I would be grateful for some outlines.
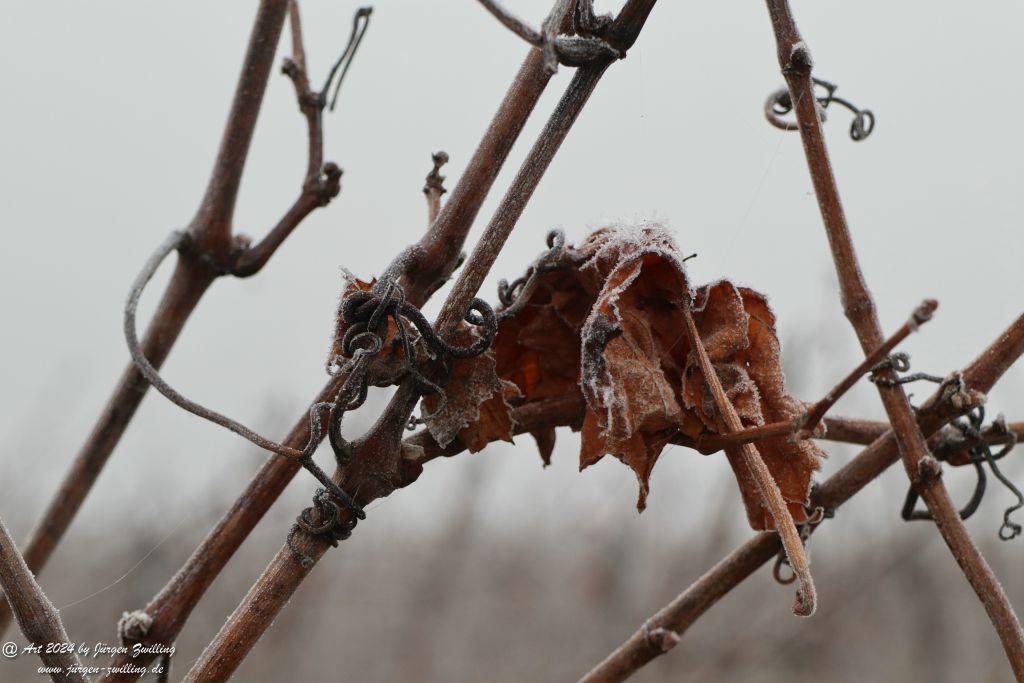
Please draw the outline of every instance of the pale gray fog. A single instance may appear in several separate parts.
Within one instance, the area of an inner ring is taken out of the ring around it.
[[[13,2],[0,26],[3,62],[0,167],[2,351],[0,358],[0,513],[20,541],[41,512],[128,360],[120,325],[126,291],[145,259],[170,230],[187,225],[205,188],[250,30],[256,2]],[[672,447],[655,468],[647,512],[636,514],[634,474],[611,458],[577,473],[578,436],[561,429],[553,466],[543,470],[531,439],[428,465],[420,482],[372,505],[353,537],[324,561],[239,672],[239,680],[303,679],[329,671],[370,680],[565,680],[581,674],[749,533],[734,479],[724,459]],[[610,68],[540,185],[482,293],[494,302],[497,279],[519,275],[557,226],[574,242],[602,224],[656,218],[672,228],[696,283],[727,277],[769,294],[776,311],[791,390],[802,399],[815,400],[861,359],[853,333],[842,314],[829,251],[797,134],[771,128],[761,114],[765,97],[782,84],[767,12],[761,3],[661,0],[628,58]],[[850,141],[848,112],[832,110],[825,128],[850,224],[885,330],[894,331],[925,296],[940,300],[935,320],[905,344],[917,370],[943,375],[973,359],[1021,310],[1024,158],[1023,4],[797,1],[793,9],[815,60],[815,74],[839,85],[838,94],[877,114],[877,129],[865,142]],[[342,88],[338,110],[325,116],[326,157],[345,169],[340,197],[305,221],[258,276],[213,284],[163,367],[165,377],[187,394],[274,437],[283,436],[321,387],[343,267],[368,279],[426,228],[422,184],[433,150],[449,152],[448,187],[453,187],[527,49],[473,0],[377,2],[364,42]],[[1004,680],[1009,675],[986,619],[932,527],[898,520],[906,476],[895,468],[845,508],[811,546],[823,608],[811,622],[790,616],[790,594],[763,571],[699,622],[675,650],[637,680]],[[120,611],[141,607],[171,576],[267,455],[151,393],[40,580],[58,608],[102,592],[63,611],[72,638],[111,640]],[[299,192],[306,161],[305,127],[290,82],[274,69],[251,149],[236,213],[236,230],[259,238]],[[175,671],[181,676],[276,550],[316,484],[302,473],[227,570],[182,635]],[[354,2],[307,0],[302,6],[310,70],[319,83],[348,37]],[[1023,544],[994,540],[1009,493],[995,487],[969,525],[1018,605],[1024,604]],[[475,241],[572,73],[564,66],[546,91],[473,228]],[[990,396],[991,411],[1024,420],[1024,372],[1017,366]],[[878,395],[864,382],[837,406],[838,414],[882,418]],[[523,0],[506,4],[538,26],[551,1]],[[347,428],[358,434],[387,394],[379,389]],[[825,477],[857,451],[826,443]],[[0,664],[0,680],[27,680],[30,661]],[[145,320],[171,267],[165,265],[142,303]],[[967,496],[971,476],[955,471],[947,476],[955,495]],[[439,571],[439,549],[455,547],[461,557]],[[1004,469],[1020,483],[1024,467],[1011,457]],[[286,30],[277,63],[289,50]]]

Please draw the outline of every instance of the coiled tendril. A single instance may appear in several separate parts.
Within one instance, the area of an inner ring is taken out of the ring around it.
[[[387,337],[389,320],[395,324],[396,333],[392,342],[402,346],[406,374],[415,381],[421,393],[440,395],[440,406],[433,414],[410,420],[410,425],[430,419],[445,407],[447,399],[442,388],[423,374],[416,363],[415,343],[425,344],[428,356],[436,360],[471,358],[483,354],[490,346],[497,331],[497,318],[491,306],[479,298],[472,301],[464,319],[481,330],[479,338],[468,346],[451,345],[441,339],[419,309],[407,301],[402,287],[391,279],[377,283],[372,291],[355,291],[346,296],[341,306],[341,317],[346,327],[340,346],[345,362],[339,366],[335,357],[328,366],[331,374],[347,372],[347,377],[333,402],[314,406],[315,419],[310,427],[318,442],[320,433],[319,412],[326,407],[330,412],[328,438],[339,466],[344,467],[351,459],[353,448],[340,432],[345,413],[363,406],[368,394],[370,360],[382,351]],[[299,530],[326,538],[333,546],[348,537],[359,519],[366,518],[362,509],[347,493],[339,496],[335,486],[316,492],[313,505],[300,513],[289,535],[288,545],[305,566],[312,566],[312,559],[295,546],[294,537]],[[332,494],[354,515],[346,519],[331,499]],[[418,335],[414,337],[406,322],[411,322]]]
[[[993,453],[982,431],[985,415],[984,406],[979,406],[966,415],[967,421],[957,420],[951,423],[970,444],[967,449],[968,457],[967,462],[975,468],[977,479],[974,491],[969,501],[959,512],[960,518],[966,520],[977,511],[986,491],[987,478],[984,466],[988,466],[992,473],[1016,498],[1017,502],[1004,510],[1003,522],[998,532],[999,538],[1005,541],[1013,539],[1024,531],[1021,525],[1011,520],[1011,515],[1024,506],[1024,495],[1005,475],[996,463],[1010,453],[1017,443],[1016,435],[1006,427],[1005,421],[1001,415],[992,423],[992,431],[1006,435],[1006,442],[997,453]],[[930,510],[915,510],[919,495],[912,485],[908,490],[901,513],[902,518],[906,521],[933,520]]]
[[[850,127],[849,134],[854,141],[861,141],[867,138],[873,131],[875,124],[875,117],[872,111],[858,108],[846,99],[835,96],[838,85],[813,77],[814,84],[825,90],[825,94],[816,98],[823,121],[825,117],[825,111],[830,104],[835,103],[847,108],[855,115]],[[793,102],[788,88],[781,88],[770,95],[765,104],[764,110],[767,120],[774,126],[783,130],[798,130],[799,125],[795,122],[781,118],[793,110]]]
[[[497,315],[498,322],[514,316],[520,312],[530,298],[540,275],[555,270],[560,267],[559,260],[564,250],[565,242],[565,234],[559,230],[551,230],[546,237],[547,251],[541,254],[527,270],[525,274],[510,283],[505,279],[500,280],[498,284],[498,296],[503,308]]]

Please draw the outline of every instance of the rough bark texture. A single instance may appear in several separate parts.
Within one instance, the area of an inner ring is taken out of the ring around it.
[[[44,665],[60,672],[51,674],[51,680],[70,683],[83,683],[88,680],[84,673],[78,673],[81,664],[76,653],[64,651],[59,645],[71,643],[56,609],[44,594],[17,548],[4,523],[0,518],[0,584],[8,600],[21,631],[28,641],[41,649],[39,656]]]

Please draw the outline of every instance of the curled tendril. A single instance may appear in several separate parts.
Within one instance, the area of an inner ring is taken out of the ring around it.
[[[351,324],[342,343],[347,357],[343,365],[333,357],[327,369],[330,375],[347,374],[333,401],[313,404],[309,409],[310,437],[301,449],[270,440],[239,422],[187,398],[168,384],[148,359],[141,348],[136,327],[137,307],[145,288],[161,264],[172,252],[189,250],[193,247],[190,236],[183,231],[173,231],[147,261],[132,286],[124,309],[123,328],[130,355],[141,375],[162,394],[178,406],[199,417],[232,431],[258,446],[278,455],[298,462],[324,486],[325,492],[318,493],[314,503],[323,510],[328,495],[346,508],[356,520],[366,518],[363,509],[315,463],[313,456],[323,436],[323,411],[329,412],[327,435],[340,467],[351,459],[353,449],[340,432],[344,413],[362,406],[367,397],[370,362],[383,348],[389,318],[395,321],[399,340],[403,343],[408,371],[424,390],[441,394],[443,407],[444,395],[442,389],[422,375],[415,366],[412,343],[403,319],[411,321],[435,357],[469,358],[483,353],[490,345],[497,328],[496,314],[485,301],[474,299],[466,316],[466,321],[482,330],[480,338],[467,347],[452,346],[441,340],[419,310],[407,302],[400,286],[391,280],[383,281],[372,292],[357,292],[346,300],[343,310],[344,321]],[[299,521],[297,527],[313,533],[311,524]],[[312,519],[306,509],[299,520]]]
[[[998,416],[992,423],[992,431],[1007,436],[1007,441],[997,453],[992,453],[991,447],[986,440],[982,428],[985,417],[985,406],[979,406],[966,415],[967,421],[956,420],[952,424],[971,445],[968,449],[968,462],[974,466],[978,477],[974,493],[968,503],[960,512],[961,519],[967,519],[978,509],[986,489],[986,477],[984,466],[988,466],[994,476],[1017,498],[1017,502],[1004,510],[1003,521],[998,533],[1000,539],[1006,541],[1018,537],[1024,530],[1021,525],[1011,520],[1011,514],[1024,507],[1024,494],[1009,480],[996,463],[1010,453],[1017,444],[1016,435],[1008,429],[1002,416]],[[907,494],[902,513],[903,520],[933,520],[930,511],[914,509],[919,496],[912,485]]]
[[[907,372],[910,368],[910,355],[905,352],[899,352],[890,355],[871,368],[869,377],[870,381],[878,386],[891,387],[919,381],[927,381],[940,384],[945,381],[945,378],[922,372],[912,374],[891,379],[879,376],[879,372],[890,369],[896,372]]]
[[[982,462],[988,465],[994,476],[1016,497],[1017,502],[1004,510],[1003,521],[998,533],[1000,539],[1006,541],[1018,537],[1024,530],[1021,525],[1011,520],[1011,514],[1024,507],[1024,494],[1009,480],[996,463],[1010,453],[1017,444],[1016,435],[1006,427],[1004,418],[1000,415],[992,423],[995,430],[1006,435],[1008,440],[998,452],[993,454],[990,447],[983,438],[981,430],[985,415],[984,407],[980,406],[967,415],[968,425],[960,430],[966,435],[975,440],[978,444],[969,450],[971,461],[979,468]]]
[[[301,511],[287,537],[287,545],[303,567],[309,569],[314,565],[314,559],[299,549],[295,542],[295,535],[301,530],[308,534],[322,538],[336,548],[340,541],[350,537],[352,531],[357,524],[358,518],[354,517],[347,519],[343,517],[340,509],[326,489],[321,488],[316,491],[313,498],[314,505]]]
[[[403,289],[393,280],[380,281],[372,292],[356,291],[347,296],[342,305],[341,316],[347,328],[341,344],[343,359],[332,358],[329,365],[336,373],[347,371],[346,379],[332,403],[317,404],[311,412],[311,430],[317,443],[321,434],[320,413],[325,408],[330,411],[328,438],[339,466],[344,467],[351,459],[354,449],[341,433],[342,421],[345,413],[363,406],[368,394],[368,361],[382,351],[387,336],[389,319],[394,323],[396,332],[394,341],[402,345],[407,373],[418,383],[421,392],[438,394],[441,398],[440,412],[447,403],[442,388],[423,375],[415,363],[414,339],[405,321],[411,321],[419,333],[417,341],[423,341],[435,358],[469,358],[483,353],[490,345],[498,325],[493,310],[485,301],[474,299],[466,316],[467,322],[482,329],[481,337],[471,345],[464,347],[449,345],[439,337],[419,310],[407,301]],[[305,568],[311,567],[314,560],[297,549],[293,536],[300,530],[312,535],[324,537],[334,546],[349,536],[357,520],[366,516],[347,494],[339,500],[356,515],[350,520],[341,516],[340,509],[330,496],[338,497],[337,491],[320,489],[313,498],[314,505],[303,510],[289,534],[289,546]],[[309,457],[303,465],[317,468]],[[418,421],[411,418],[412,427]]]
[[[482,335],[475,342],[465,347],[450,345],[440,338],[418,308],[407,302],[401,289],[397,284],[388,285],[398,291],[398,297],[390,297],[390,290],[382,297],[372,292],[355,292],[347,297],[342,307],[342,319],[348,326],[341,345],[343,354],[350,356],[354,354],[358,345],[368,340],[374,340],[374,346],[382,344],[387,332],[387,318],[393,319],[397,327],[402,328],[401,318],[405,318],[416,327],[422,340],[437,357],[448,357],[461,359],[475,357],[488,349],[496,331],[496,316],[491,306],[481,299],[474,299],[465,317],[467,322],[482,329]],[[401,337],[403,345],[406,340],[404,333]]]
[[[366,33],[372,12],[372,7],[360,7],[353,16],[351,33],[347,45],[330,70],[325,82],[318,96],[321,103],[326,103],[333,83],[333,92],[330,97],[329,111],[334,111],[342,83],[351,65],[356,52]]]
[[[796,572],[792,571],[789,560],[784,548],[780,548],[772,572],[774,580],[781,585],[791,585],[798,577]],[[798,525],[798,530],[800,539],[805,548],[812,534],[820,523],[825,519],[834,517],[834,513],[817,507],[813,512],[812,517],[805,523]],[[790,567],[789,575],[783,575],[783,567]]]
[[[855,141],[863,141],[873,132],[875,125],[875,117],[872,111],[858,108],[849,101],[834,94],[838,86],[821,79],[813,78],[813,83],[824,90],[826,94],[815,97],[823,121],[825,120],[827,108],[834,103],[846,108],[854,114],[849,131],[850,137]],[[782,118],[793,110],[793,102],[788,88],[781,88],[770,95],[765,103],[764,112],[767,120],[774,126],[783,130],[799,130],[798,123]]]
[[[378,283],[372,291],[359,291],[349,294],[342,304],[341,317],[347,328],[340,344],[343,357],[355,358],[360,354],[375,354],[382,348],[387,337],[389,320],[394,324],[395,332],[392,344],[400,344],[403,350],[406,374],[416,382],[421,393],[439,396],[439,405],[433,413],[417,418],[410,418],[409,428],[430,420],[446,408],[447,398],[441,386],[424,375],[416,363],[414,344],[422,342],[431,358],[436,360],[465,359],[481,355],[490,347],[497,330],[497,317],[490,305],[478,298],[472,301],[464,319],[480,331],[478,338],[467,346],[452,345],[441,339],[421,311],[406,300],[404,292],[397,283],[387,280]],[[360,406],[366,395],[365,376],[354,406],[350,404],[347,409]],[[341,439],[338,429],[331,429],[332,444]],[[409,323],[415,328],[416,336],[409,327]],[[332,359],[333,366],[338,359]]]
[[[555,270],[560,267],[559,260],[564,250],[565,244],[565,234],[559,230],[551,230],[546,237],[547,251],[541,254],[522,276],[510,283],[504,279],[500,280],[498,284],[498,298],[504,308],[496,314],[499,322],[514,316],[520,312],[532,294],[540,275]]]
[[[331,408],[333,404],[315,404],[310,409],[310,438],[301,449],[275,442],[261,435],[243,424],[186,397],[167,383],[148,359],[141,348],[136,327],[136,311],[143,292],[156,271],[168,255],[176,251],[188,251],[194,247],[188,233],[177,231],[171,233],[148,260],[132,285],[124,311],[123,325],[126,342],[134,364],[141,374],[158,392],[183,409],[201,418],[234,432],[258,446],[282,457],[297,461],[357,517],[364,517],[364,512],[312,459],[322,436],[321,414],[324,407]],[[358,362],[344,384],[338,396],[348,396],[354,386],[352,380],[365,371],[366,357]]]

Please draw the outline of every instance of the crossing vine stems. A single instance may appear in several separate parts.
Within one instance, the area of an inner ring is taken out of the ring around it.
[[[393,259],[372,291],[348,296],[343,318],[350,328],[342,344],[353,359],[328,380],[287,436],[278,443],[182,397],[161,379],[158,370],[205,290],[220,276],[248,277],[260,271],[305,217],[340,194],[341,168],[323,158],[323,111],[333,109],[341,83],[366,33],[371,9],[355,11],[348,41],[319,90],[312,88],[299,11],[295,0],[261,0],[221,145],[204,197],[187,229],[171,235],[145,267],[126,308],[125,323],[133,360],[38,528],[30,536],[23,559],[0,520],[0,582],[27,637],[34,642],[68,640],[58,616],[32,575],[46,563],[131,419],[149,384],[182,405],[282,457],[270,457],[180,570],[143,609],[128,613],[118,630],[125,643],[172,645],[206,591],[301,466],[309,468],[325,487],[186,676],[186,681],[219,681],[229,678],[329,547],[347,537],[366,504],[418,480],[426,463],[467,450],[460,437],[442,447],[426,430],[404,438],[415,405],[434,385],[415,363],[405,324],[411,321],[428,356],[466,358],[486,349],[498,319],[476,296],[548,168],[607,69],[632,48],[656,0],[626,0],[617,16],[595,16],[591,0],[557,0],[538,29],[516,18],[495,0],[478,0],[494,17],[530,45],[529,52],[447,202],[440,170],[449,157],[436,152],[426,186],[428,227],[421,238]],[[872,298],[861,274],[824,143],[820,114],[833,101],[855,113],[851,134],[861,140],[873,129],[874,115],[835,96],[835,86],[813,78],[810,52],[797,31],[787,0],[767,0],[786,88],[765,104],[771,123],[800,133],[840,282],[843,306],[866,356],[838,385],[797,419],[744,429],[715,372],[687,309],[687,334],[730,432],[693,439],[677,434],[671,441],[707,452],[739,446],[779,531],[755,535],[642,625],[633,635],[582,679],[591,683],[622,680],[676,645],[690,624],[783,548],[800,582],[795,612],[807,616],[815,610],[816,594],[801,536],[755,444],[773,437],[838,439],[867,445],[864,451],[811,491],[808,505],[827,517],[901,457],[913,486],[990,615],[1018,680],[1024,680],[1024,641],[1019,622],[994,576],[966,533],[942,483],[940,461],[957,464],[965,449],[983,449],[1024,436],[1022,422],[982,429],[980,407],[992,386],[1024,350],[1024,315],[972,364],[948,378],[915,413],[894,374],[890,353],[934,313],[936,302],[926,300],[893,336],[883,339]],[[285,16],[291,29],[291,55],[283,64],[307,127],[308,155],[299,196],[257,245],[231,230],[239,185]],[[470,228],[530,115],[559,64],[577,69],[468,258],[462,252]],[[365,434],[349,443],[342,438],[337,407],[361,403],[368,390],[367,375],[379,360],[361,341],[380,351],[392,322],[407,364],[389,404]],[[586,405],[577,389],[512,408],[513,433],[537,433],[580,424]],[[868,373],[874,379],[890,422],[852,420],[826,415],[840,396]],[[177,252],[177,266],[146,333],[140,342],[135,329],[135,304],[162,260]],[[544,259],[520,280],[499,290],[508,317],[524,309]],[[117,654],[102,681],[132,681],[155,656],[144,649],[142,655]],[[452,276],[456,279],[432,326],[418,310]],[[311,457],[327,435],[338,456],[338,469],[329,477]],[[480,345],[454,346],[454,333],[466,321],[487,326]],[[942,426],[971,412],[973,429],[953,433]],[[565,238],[552,232],[549,256],[562,250]],[[6,602],[0,602],[0,632],[12,615]],[[327,430],[320,427],[321,410],[333,409]],[[67,657],[52,661],[67,669],[78,663]],[[792,111],[796,123],[779,118]],[[816,98],[815,85],[828,92]]]
[[[323,163],[323,137],[321,117],[309,116],[309,162],[300,195],[262,241],[251,247],[248,239],[231,233],[237,195],[283,25],[290,6],[289,0],[261,0],[259,5],[217,156],[202,201],[187,228],[190,248],[179,251],[177,264],[140,344],[141,351],[156,370],[162,366],[190,316],[209,287],[222,275],[248,277],[260,271],[295,228],[315,209],[326,205],[339,193],[341,171],[335,163]],[[135,414],[150,385],[134,362],[126,368],[91,432],[76,455],[55,494],[24,544],[26,563],[33,572],[40,572],[53,554]],[[0,599],[0,635],[6,628],[12,616],[5,600]],[[295,8],[293,34],[301,36]],[[304,75],[305,57],[302,51],[301,70]]]
[[[778,61],[790,92],[808,166],[839,280],[843,308],[867,356],[884,341],[874,302],[862,275],[826,146],[814,90],[811,53],[798,30],[787,0],[766,0],[776,41]],[[937,461],[930,453],[902,385],[876,382],[880,397],[894,431],[907,474],[935,520],[938,529],[964,574],[986,609],[1018,680],[1024,680],[1024,632],[1004,590],[968,533],[942,481]],[[892,369],[879,373],[883,380],[895,380]]]

